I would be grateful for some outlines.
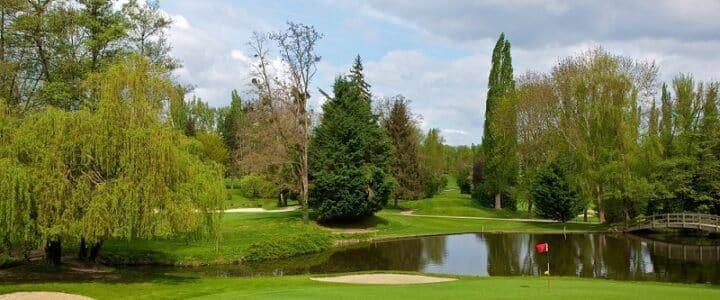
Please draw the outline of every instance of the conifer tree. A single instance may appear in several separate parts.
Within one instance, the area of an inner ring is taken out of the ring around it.
[[[417,136],[417,129],[408,105],[410,101],[399,95],[391,101],[391,108],[386,118],[380,122],[395,148],[395,155],[390,166],[390,171],[397,181],[398,185],[394,198],[396,199],[395,206],[397,206],[397,199],[419,199],[423,194],[423,179],[420,172],[419,152],[420,148],[419,140]]]
[[[241,126],[243,113],[242,100],[238,94],[237,90],[233,90],[231,94],[231,102],[220,123],[220,133],[229,152],[233,152],[237,150],[238,146],[238,142],[237,138],[239,127]]]
[[[352,67],[348,76],[352,82],[356,84],[360,90],[363,96],[369,101],[371,100],[371,96],[370,89],[371,85],[366,82],[364,75],[364,67],[363,67],[360,55],[357,55],[355,59]]]
[[[579,213],[582,208],[581,202],[576,191],[572,186],[568,178],[568,169],[564,162],[555,161],[541,168],[536,174],[532,185],[531,192],[538,215],[542,217],[559,221],[563,223],[574,218]]]
[[[338,77],[333,87],[334,97],[328,99],[323,105],[323,113],[320,123],[315,129],[310,149],[312,166],[311,175],[314,180],[313,197],[317,207],[318,217],[320,221],[336,221],[355,220],[370,216],[384,207],[395,185],[394,180],[387,172],[392,159],[393,149],[391,142],[377,122],[377,118],[371,111],[371,107],[357,84],[342,77]]]

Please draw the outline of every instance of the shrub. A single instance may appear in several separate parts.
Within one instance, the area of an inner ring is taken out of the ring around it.
[[[562,162],[555,161],[541,168],[536,174],[533,181],[530,192],[536,205],[535,208],[539,216],[563,222],[573,219],[582,210],[582,204],[576,190],[572,188],[568,179],[566,165]]]
[[[472,192],[472,185],[471,181],[470,170],[468,169],[462,169],[458,174],[456,180],[458,186],[460,190],[461,194],[471,194]]]
[[[426,198],[430,198],[439,193],[447,186],[448,181],[446,176],[442,175],[437,177],[427,179],[425,187],[425,196]]]
[[[245,197],[253,199],[262,198],[273,198],[277,193],[277,187],[270,181],[265,177],[261,175],[253,173],[253,174],[248,175],[241,178],[238,185],[242,195]]]

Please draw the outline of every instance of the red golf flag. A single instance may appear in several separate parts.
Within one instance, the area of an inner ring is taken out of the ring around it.
[[[548,243],[540,243],[535,246],[537,252],[540,253],[544,253],[548,252]]]

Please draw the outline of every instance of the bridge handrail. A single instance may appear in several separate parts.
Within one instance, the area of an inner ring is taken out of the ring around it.
[[[650,225],[660,225],[664,224],[668,225],[687,224],[696,224],[716,226],[720,226],[720,216],[711,214],[693,213],[667,213],[663,214],[658,214],[637,218],[627,225],[628,228]]]

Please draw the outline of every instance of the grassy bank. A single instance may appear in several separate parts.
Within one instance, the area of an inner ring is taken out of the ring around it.
[[[412,216],[402,215],[401,210],[389,208],[364,221],[348,224],[327,224],[320,226],[312,222],[305,224],[301,221],[299,212],[276,213],[231,213],[225,214],[222,226],[222,237],[217,244],[214,240],[206,241],[188,241],[179,239],[147,241],[136,241],[112,240],[105,243],[101,256],[103,262],[115,264],[155,264],[188,265],[212,264],[281,258],[322,251],[331,247],[336,240],[366,240],[413,236],[470,232],[567,232],[601,231],[606,229],[605,225],[574,223],[569,224],[534,222],[519,220],[469,219],[445,217]],[[516,218],[526,216],[521,213],[477,207],[474,201],[466,195],[460,195],[457,189],[450,189],[431,199],[401,202],[404,209],[414,209],[416,214],[480,217],[489,218]],[[234,198],[239,201],[263,201],[246,199]]]
[[[271,259],[288,257],[321,251],[330,247],[333,239],[331,234],[313,223],[305,224],[301,220],[298,212],[287,213],[243,214],[225,214],[222,226],[222,236],[218,243],[214,240],[200,241],[188,241],[177,239],[168,240],[136,241],[112,240],[106,242],[101,253],[101,259],[105,262],[116,264],[162,264],[189,265],[223,263],[234,263],[239,261]]]
[[[471,199],[470,195],[465,194],[461,194],[454,179],[450,178],[447,189],[432,198],[416,200],[400,200],[398,204],[399,209],[412,210],[417,214],[479,217],[502,218],[528,218],[527,211],[520,211],[498,210],[481,206],[478,202]]]
[[[378,216],[382,221],[375,227],[378,231],[378,236],[405,236],[468,232],[527,232],[532,233],[571,232],[602,231],[606,229],[606,226],[601,224],[592,224],[572,223],[566,224],[556,223],[521,221],[496,220],[488,219],[463,219],[434,217],[412,216],[404,216],[389,210],[381,212]]]
[[[548,289],[546,280],[538,277],[492,277],[486,278],[464,277],[452,282],[415,285],[359,285],[317,282],[311,280],[307,276],[237,278],[195,278],[164,275],[150,278],[138,278],[127,281],[72,283],[6,284],[0,285],[0,293],[7,293],[19,291],[55,291],[85,295],[99,299],[182,299],[187,298],[206,299],[405,299],[571,299],[717,299],[720,295],[720,290],[717,286],[672,284],[649,282],[627,282],[593,279],[563,278],[552,278],[552,287]]]
[[[361,223],[326,225],[324,228],[312,222],[305,224],[301,220],[299,212],[275,213],[237,213],[225,214],[222,229],[222,239],[216,244],[214,240],[202,241],[168,240],[136,241],[112,240],[105,243],[101,256],[103,262],[115,264],[156,264],[189,265],[232,263],[243,261],[281,258],[322,251],[331,247],[334,240],[353,239],[367,240],[411,236],[468,232],[561,232],[565,229],[569,231],[597,231],[606,229],[602,224],[578,224],[540,223],[519,221],[463,219],[407,216],[400,215],[398,210],[385,210]]]
[[[230,198],[226,199],[224,207],[227,209],[234,208],[263,208],[269,210],[279,209],[277,199],[254,199],[248,198],[242,195],[238,188],[232,189],[228,188],[229,197]],[[294,200],[289,200],[287,205],[298,205],[298,201]]]

